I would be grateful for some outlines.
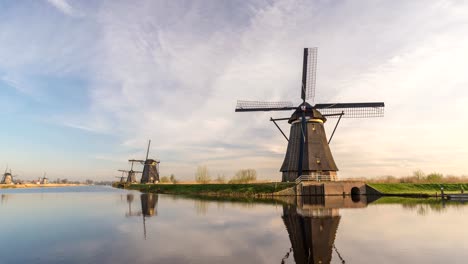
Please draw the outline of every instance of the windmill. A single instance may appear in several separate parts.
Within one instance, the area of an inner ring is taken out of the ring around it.
[[[117,171],[122,172],[122,175],[120,176],[116,176],[116,178],[120,178],[120,183],[125,183],[126,181],[125,174],[129,171],[123,170],[119,170]]]
[[[42,179],[40,181],[41,184],[48,184],[49,182],[48,178],[46,178],[46,172],[44,172]]]
[[[131,169],[128,171],[123,170],[119,170],[119,171],[128,173],[127,174],[127,183],[135,183],[137,182],[136,178],[136,174],[139,173],[143,173],[140,171],[135,171],[133,170],[134,162],[140,162],[140,160],[138,160],[130,159],[129,162],[131,162]]]
[[[342,118],[359,118],[382,117],[384,113],[384,102],[360,103],[338,103],[314,104],[316,80],[317,52],[317,48],[305,48],[303,58],[302,82],[300,91],[301,93],[301,102],[298,106],[294,106],[292,102],[286,101],[275,102],[253,101],[248,101],[238,100],[235,112],[273,111],[294,111],[290,118],[270,118],[288,142],[288,146],[284,160],[280,170],[282,173],[282,182],[293,181],[304,175],[309,179],[334,180],[338,179],[336,173],[338,169],[333,158],[329,145],[339,123]],[[324,128],[324,124],[328,118],[339,118],[329,139],[327,140]],[[285,121],[286,119],[291,126],[289,139],[275,121]]]
[[[145,160],[130,160],[128,161],[138,162],[144,165],[142,175],[140,182],[144,184],[149,183],[155,183],[159,182],[159,167],[160,161],[158,160],[152,159],[148,159],[151,142],[151,140],[149,140]]]
[[[0,184],[13,184],[14,182],[14,181],[11,169],[10,168],[8,173],[8,165],[5,170],[1,181]]]
[[[152,159],[148,159],[151,142],[151,140],[149,140],[147,150],[146,157],[144,161],[141,162],[145,165],[144,166],[141,181],[139,182],[144,183],[152,183],[159,182],[159,167],[160,161],[158,160]]]

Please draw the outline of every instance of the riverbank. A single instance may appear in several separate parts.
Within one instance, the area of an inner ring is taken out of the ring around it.
[[[295,186],[295,183],[262,183],[240,184],[130,184],[114,183],[113,187],[125,189],[136,190],[146,192],[168,194],[196,195],[201,196],[212,196],[235,197],[269,197],[274,196],[274,194]]]
[[[446,194],[461,193],[461,190],[468,190],[468,184],[442,183],[418,183],[420,184],[412,183],[367,183],[368,186],[374,189],[379,192],[383,195],[400,196],[411,196],[432,197],[441,196],[441,187],[443,187],[445,195]]]
[[[194,195],[199,196],[232,197],[249,197],[253,198],[270,197],[285,195],[296,195],[290,190],[297,184],[293,183],[262,183],[240,184],[132,184],[114,183],[113,187],[132,190],[136,190],[146,192],[168,194]],[[410,197],[437,197],[441,195],[441,187],[443,187],[445,194],[461,193],[461,190],[468,190],[468,184],[442,183],[422,183],[418,184],[410,183],[369,183],[366,185],[377,192],[369,193],[373,195]]]
[[[85,184],[0,184],[0,189],[5,189],[14,188],[18,189],[29,188],[41,188],[60,187],[80,186],[85,186]]]

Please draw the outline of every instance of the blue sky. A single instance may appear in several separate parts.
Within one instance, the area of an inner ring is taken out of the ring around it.
[[[417,169],[460,175],[467,174],[468,144],[464,135],[467,128],[468,76],[465,72],[468,64],[468,5],[463,1],[150,1],[87,1],[69,0],[0,1],[0,102],[3,107],[0,117],[4,125],[0,133],[0,166],[8,165],[24,178],[38,177],[45,171],[52,178],[88,179],[110,179],[118,174],[114,170],[127,167],[127,158],[143,158],[147,139],[153,139],[152,156],[161,159],[161,170],[164,175],[173,173],[181,179],[192,179],[197,165],[207,165],[213,176],[224,174],[228,177],[240,168],[256,168],[261,178],[280,179],[279,169],[286,147],[284,140],[269,121],[270,113],[246,114],[233,112],[237,99],[298,101],[303,47],[319,47],[316,103],[339,102],[386,101],[386,117],[378,119],[344,120],[335,135],[331,147],[342,177],[406,175]],[[334,121],[330,121],[326,130],[330,134]],[[276,117],[288,116],[275,113]]]

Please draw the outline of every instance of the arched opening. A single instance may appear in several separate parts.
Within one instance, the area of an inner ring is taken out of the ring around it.
[[[351,194],[352,196],[359,195],[360,195],[360,189],[357,187],[353,187],[351,190]]]
[[[357,187],[353,187],[351,190],[351,197],[352,201],[356,203],[357,202],[359,202],[361,197],[360,196],[360,189]]]

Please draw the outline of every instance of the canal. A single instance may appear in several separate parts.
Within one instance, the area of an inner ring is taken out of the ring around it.
[[[444,203],[438,200],[387,198],[367,202],[366,197],[356,198],[309,199],[253,202],[198,199],[178,196],[149,194],[97,186],[85,187],[23,189],[0,189],[0,263],[345,263],[411,263],[468,263],[468,230],[464,227],[468,220],[468,206],[458,203]]]

